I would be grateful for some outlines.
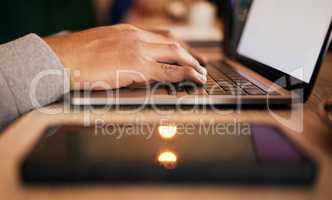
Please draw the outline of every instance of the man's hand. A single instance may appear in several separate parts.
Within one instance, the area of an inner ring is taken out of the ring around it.
[[[117,25],[108,27],[101,27],[66,35],[45,38],[45,40],[57,55],[65,67],[70,69],[70,84],[72,90],[86,89],[91,90],[111,89],[129,86],[136,84],[142,84],[160,81],[165,82],[179,82],[184,80],[188,80],[203,85],[206,81],[206,71],[192,55],[177,42],[173,39],[154,33],[142,30],[130,25]]]

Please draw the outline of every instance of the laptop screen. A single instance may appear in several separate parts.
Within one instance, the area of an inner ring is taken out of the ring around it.
[[[236,53],[278,70],[284,73],[292,76],[307,83],[309,83],[313,74],[315,66],[322,48],[327,33],[332,19],[332,0],[294,0],[290,1],[286,0],[254,0]]]

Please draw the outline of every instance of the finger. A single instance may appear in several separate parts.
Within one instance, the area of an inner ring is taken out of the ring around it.
[[[179,44],[191,54],[200,64],[200,65],[205,66],[207,65],[207,59],[200,54],[195,50],[191,48],[190,47],[188,44],[183,41],[179,40],[177,40],[171,32],[167,30],[160,29],[156,29],[154,30],[150,30],[150,32],[152,32],[156,34],[161,35],[165,37],[175,41]]]
[[[190,81],[194,82],[198,84],[205,84],[206,82],[206,75],[203,75],[199,73],[191,67],[187,66],[179,66],[167,64],[157,63],[155,63],[153,68],[155,73],[155,80],[157,81],[166,82],[170,82],[175,83],[183,81]]]
[[[141,39],[146,42],[160,43],[167,44],[178,43],[174,38],[163,35],[164,34],[154,33],[149,31],[141,30]]]
[[[170,31],[158,29],[152,30],[148,30],[140,29],[141,33],[141,39],[146,42],[151,42],[167,44],[176,44],[181,46],[189,52],[200,64],[200,65],[204,66],[207,65],[207,59],[188,46],[185,42],[177,40],[172,34]]]
[[[184,47],[200,64],[202,66],[206,66],[208,62],[207,59],[200,54],[194,49],[189,47],[189,45],[188,45],[184,42],[183,41],[179,41],[180,45]]]
[[[154,30],[153,32],[142,29],[140,29],[140,37],[142,41],[151,43],[151,42],[155,43],[166,44],[172,44],[180,46],[188,52],[201,66],[205,66],[207,63],[207,59],[206,59],[188,46],[185,42],[177,40],[171,33],[170,31],[160,30]]]
[[[173,64],[177,64],[183,66],[189,66],[193,67],[196,71],[204,75],[207,73],[206,69],[202,67],[196,59],[184,49],[181,47],[177,45],[171,44],[150,44],[146,43],[142,45],[145,50],[145,54],[150,58],[157,62],[164,63]]]
[[[166,37],[173,38],[172,35],[171,31],[167,29],[153,28],[155,29],[143,29],[143,30],[157,34],[161,35]]]
[[[194,49],[189,49],[189,53],[199,62],[201,66],[206,66],[208,63],[208,59],[204,56],[202,55]]]

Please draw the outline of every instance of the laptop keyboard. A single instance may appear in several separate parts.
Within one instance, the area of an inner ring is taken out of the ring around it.
[[[207,66],[208,75],[207,82],[204,86],[200,87],[195,86],[193,83],[185,82],[175,84],[173,88],[167,88],[168,94],[171,95],[177,95],[181,94],[186,95],[244,95],[242,96],[249,95],[266,95],[267,93],[266,91],[253,83],[239,73],[230,66],[226,64],[221,62],[216,62],[218,63],[213,63]],[[277,93],[273,93],[273,95],[280,95]]]

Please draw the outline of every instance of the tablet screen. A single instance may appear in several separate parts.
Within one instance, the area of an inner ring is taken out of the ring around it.
[[[279,130],[273,127],[243,123],[206,123],[202,124],[196,123],[158,124],[123,124],[112,123],[101,126],[86,127],[76,126],[61,126],[48,129],[35,147],[22,164],[23,179],[27,182],[64,182],[107,181],[115,183],[126,182],[191,182],[232,180],[240,180],[252,177],[257,179],[261,176],[267,178],[267,171],[278,170],[269,175],[282,177],[291,176],[292,170],[297,170],[296,176],[300,176],[301,170],[310,170],[309,162],[298,149],[281,134]],[[312,173],[308,173],[301,178],[309,178]],[[258,169],[262,168],[261,175]]]

